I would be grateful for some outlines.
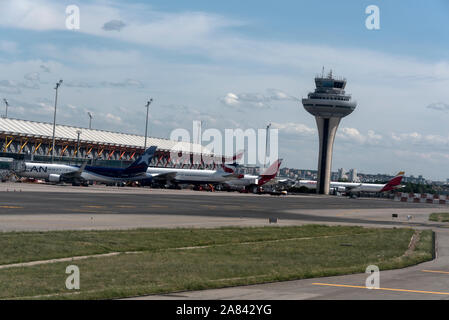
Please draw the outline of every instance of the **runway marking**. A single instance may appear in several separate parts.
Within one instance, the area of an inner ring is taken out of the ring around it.
[[[10,206],[4,205],[6,206],[0,206],[0,208],[11,209],[19,209],[24,207],[18,206]]]
[[[419,293],[426,294],[445,295],[449,295],[449,292],[435,292],[431,291],[411,290],[406,289],[386,288],[380,288],[370,289],[365,286],[345,285],[337,284],[317,283],[312,283],[312,285],[327,286],[340,287],[353,288],[357,288],[369,290],[378,290],[391,291],[400,292]]]
[[[64,208],[65,209],[61,209],[61,210],[73,212],[80,213],[91,213],[98,214],[115,213],[112,211],[102,211],[94,210],[84,209],[80,209]]]
[[[218,207],[215,205],[201,205],[202,207],[206,207],[212,209],[214,209]]]
[[[224,209],[237,209],[241,208],[240,206],[232,205],[225,205],[221,207]]]
[[[335,215],[338,216],[336,217],[343,216],[347,213],[340,213]]]
[[[346,210],[343,212],[341,212],[335,215],[336,216],[343,216],[353,214],[358,214],[361,212],[357,209],[353,210]]]
[[[435,273],[445,274],[449,274],[449,272],[445,271],[431,270],[421,270],[422,272]]]

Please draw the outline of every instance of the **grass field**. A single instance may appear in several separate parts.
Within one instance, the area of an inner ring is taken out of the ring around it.
[[[429,217],[430,222],[431,221],[444,222],[449,222],[449,213],[431,213]]]
[[[415,231],[411,229],[378,229],[355,227],[308,225],[297,227],[275,227],[196,229],[144,229],[124,231],[76,231],[9,233],[0,234],[0,265],[58,258],[118,252],[122,254],[108,257],[93,257],[83,260],[0,269],[0,298],[103,299],[158,293],[260,283],[264,282],[336,275],[361,272],[370,264],[378,265],[381,270],[403,267],[432,259],[432,231],[422,231],[413,250],[408,250],[410,240]],[[65,289],[65,268],[72,263],[80,268],[81,289],[74,291]]]

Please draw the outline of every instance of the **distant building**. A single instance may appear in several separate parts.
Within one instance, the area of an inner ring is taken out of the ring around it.
[[[358,176],[357,175],[357,169],[353,169],[355,168],[351,169],[350,168],[349,174],[349,178],[348,178],[350,182],[359,182],[360,180]]]
[[[340,168],[339,170],[338,168],[338,173],[337,180],[347,180],[348,178],[348,176],[347,176],[344,168]]]

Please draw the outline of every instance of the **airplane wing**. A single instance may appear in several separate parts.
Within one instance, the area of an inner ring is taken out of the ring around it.
[[[175,180],[175,178],[177,174],[177,172],[169,172],[169,173],[151,174],[152,178],[155,180],[171,181]]]
[[[81,175],[83,171],[84,171],[87,164],[87,161],[82,164],[82,165],[77,171],[73,171],[68,173],[65,173],[61,174],[61,180],[65,180],[65,181],[69,180],[82,179]]]
[[[344,187],[346,191],[350,191],[354,189],[358,188],[362,186],[362,183],[358,184],[350,185],[344,186]]]
[[[240,179],[244,177],[244,175],[235,173],[230,174],[221,176],[226,180],[229,180]]]

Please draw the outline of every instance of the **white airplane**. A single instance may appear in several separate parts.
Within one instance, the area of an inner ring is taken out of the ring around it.
[[[356,183],[346,182],[338,182],[330,181],[330,188],[336,191],[352,193],[359,192],[384,192],[393,190],[401,187],[400,185],[403,177],[405,173],[401,171],[393,178],[389,182],[385,184]],[[316,189],[317,181],[311,180],[300,180],[297,185],[306,187],[309,189]]]
[[[282,159],[278,159],[268,168],[258,176],[252,175],[245,175],[239,179],[234,179],[223,183],[225,187],[229,188],[233,190],[245,190],[253,193],[257,193],[261,186],[271,182],[277,176],[280,166],[282,162]]]
[[[216,185],[225,182],[229,180],[242,178],[244,175],[236,174],[235,172],[237,165],[235,162],[243,156],[243,151],[241,151],[232,157],[234,163],[230,164],[225,163],[216,170],[191,169],[173,168],[148,167],[147,172],[148,177],[153,180],[151,181],[174,185],[185,184],[191,184],[198,185],[209,184]]]
[[[109,183],[134,181],[144,179],[148,179],[146,171],[151,160],[157,148],[155,145],[146,150],[144,154],[134,161],[131,165],[126,168],[113,168],[105,167],[87,166],[87,162],[80,167],[71,165],[46,163],[41,163],[25,162],[24,166],[15,171],[16,175],[29,178],[40,179],[55,183],[68,182],[75,184],[85,183],[87,181],[95,181]]]
[[[17,168],[14,172],[18,177],[23,177],[35,179],[45,180],[49,182],[65,182],[80,183],[82,179],[81,175],[85,168],[87,164],[87,162],[82,165],[81,167],[61,164],[43,163],[25,162],[22,167]]]

